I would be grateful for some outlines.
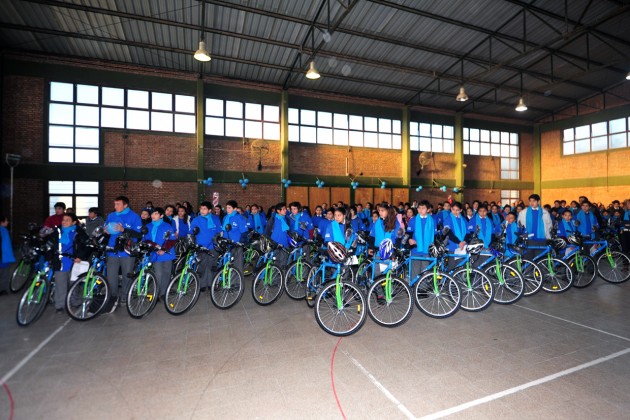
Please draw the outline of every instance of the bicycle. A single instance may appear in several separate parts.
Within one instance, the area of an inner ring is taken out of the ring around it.
[[[303,248],[304,242],[309,245],[309,249],[312,250],[313,245],[317,244],[317,241],[311,240],[305,240],[301,238],[294,232],[289,232],[289,235],[295,234],[291,237],[296,244],[289,254],[288,263],[285,273],[284,290],[291,299],[297,300],[301,300],[305,298],[306,294],[308,275],[313,266],[311,260],[312,256],[318,254],[311,251],[305,256]]]
[[[249,235],[249,241],[248,245],[244,248],[244,262],[243,275],[246,276],[253,274],[259,266],[260,252],[257,248],[260,237],[261,236],[258,232],[252,231]]]
[[[151,313],[157,303],[159,289],[157,279],[153,271],[152,264],[155,260],[153,251],[161,249],[160,247],[148,242],[140,241],[132,246],[134,247],[127,252],[136,257],[136,267],[134,272],[128,276],[133,279],[127,294],[127,311],[132,318],[139,319],[144,317]]]
[[[610,283],[618,284],[627,281],[630,277],[630,258],[621,252],[617,251],[611,249],[609,241],[606,238],[601,240],[584,240],[584,245],[591,245],[590,257],[596,261],[597,272],[602,279]]]
[[[114,249],[107,246],[102,227],[97,227],[93,233],[93,236],[86,246],[94,249],[91,259],[88,271],[78,276],[69,289],[66,298],[66,310],[71,318],[78,321],[86,321],[92,319],[100,314],[107,305],[109,301],[111,293],[106,274],[106,252]]]
[[[243,295],[244,291],[243,274],[232,265],[233,258],[230,248],[239,245],[223,237],[221,232],[213,238],[215,251],[221,254],[218,263],[219,270],[212,282],[210,289],[211,302],[219,309],[228,309],[238,303]]]
[[[524,249],[536,250],[541,251],[533,257],[532,261],[537,265],[540,270],[541,276],[541,286],[544,291],[551,293],[561,293],[567,290],[572,286],[573,280],[572,272],[569,266],[565,262],[560,259],[555,257],[555,252],[562,248],[562,243],[554,238],[546,241],[545,245],[528,246],[528,236],[524,235],[519,235]],[[565,241],[564,246],[567,246]]]
[[[572,272],[573,280],[573,287],[580,288],[584,288],[591,284],[597,275],[596,264],[595,260],[590,256],[584,244],[584,240],[581,234],[577,230],[568,235],[567,240],[569,245],[561,259],[567,262]]]
[[[279,299],[282,294],[284,289],[283,272],[275,263],[276,258],[275,255],[276,250],[283,252],[278,244],[263,236],[260,240],[260,247],[262,254],[260,258],[263,266],[256,275],[252,283],[252,295],[256,303],[263,306],[269,305],[274,303]]]
[[[198,253],[208,251],[195,243],[195,235],[199,232],[196,226],[193,232],[185,237],[181,243],[182,251],[181,256],[182,268],[173,275],[166,289],[164,302],[165,308],[169,314],[178,316],[188,312],[196,303],[200,295],[200,280],[196,272],[198,267]]]
[[[305,299],[308,307],[313,307],[315,304],[315,299],[326,282],[336,279],[337,276],[341,276],[343,282],[354,282],[354,278],[353,273],[349,265],[332,263],[324,255],[320,255],[319,258],[320,259],[319,264],[313,265],[307,277]]]
[[[39,244],[37,233],[37,224],[29,223],[28,234],[19,236],[23,241],[21,248],[21,258],[11,274],[10,283],[10,289],[12,293],[17,293],[24,287],[28,280],[32,275],[35,261],[31,252],[31,249]]]

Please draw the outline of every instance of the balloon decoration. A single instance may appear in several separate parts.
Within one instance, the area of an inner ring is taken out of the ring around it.
[[[324,184],[325,185],[324,181],[319,180],[319,178],[317,178],[316,183],[316,184],[319,189],[323,188]]]
[[[359,185],[359,182],[353,180],[350,185],[351,185],[352,189],[355,190],[356,190]]]
[[[211,178],[213,177],[208,177],[207,179],[200,181],[203,185],[210,186],[212,186],[213,179]]]
[[[243,173],[242,175],[242,177],[239,181],[240,184],[243,189],[246,189],[248,184],[249,184],[250,180],[248,178],[247,179]]]
[[[442,186],[441,188],[440,186],[440,190],[443,192],[446,192],[447,191],[447,187],[446,186]]]
[[[284,186],[284,188],[288,188],[291,184],[293,182],[289,179],[287,179],[283,178],[281,181]]]
[[[419,186],[416,188],[416,192],[418,192],[422,191],[423,187],[424,186]]]
[[[457,187],[455,187],[452,189],[453,193],[457,193],[456,194],[460,192],[461,192],[461,188]]]
[[[387,188],[386,187],[386,181],[384,181],[379,178],[379,180],[378,178],[379,182],[381,182],[380,188],[383,189]]]

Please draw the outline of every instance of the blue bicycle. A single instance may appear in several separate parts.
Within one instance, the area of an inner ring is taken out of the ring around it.
[[[282,271],[275,263],[276,257],[276,253],[280,252],[284,252],[279,245],[266,237],[262,236],[259,240],[259,244],[262,254],[259,259],[262,268],[257,273],[252,284],[252,295],[256,303],[263,306],[269,305],[274,303],[281,297],[283,290],[284,276]]]
[[[218,271],[213,280],[210,289],[211,302],[219,309],[229,309],[238,303],[244,294],[244,288],[243,275],[233,264],[232,248],[240,245],[218,234],[214,239],[214,251],[219,253],[220,257],[218,263]]]

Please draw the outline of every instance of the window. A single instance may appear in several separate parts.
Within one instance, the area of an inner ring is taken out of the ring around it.
[[[67,207],[75,208],[75,214],[79,217],[87,217],[89,208],[94,207],[99,207],[99,182],[87,181],[49,181],[48,185],[49,205],[49,214],[54,214],[54,204],[58,202],[64,202]]]
[[[54,82],[50,83],[49,122],[48,132],[49,142],[49,162],[62,163],[81,163],[96,164],[100,163],[99,148],[100,128],[113,128],[185,133],[195,133],[196,128],[195,109],[195,98],[191,96],[89,85]]]
[[[611,149],[615,149],[629,147],[628,136],[630,124],[630,118],[622,118],[583,126],[566,129],[563,132],[562,150],[564,155],[569,155],[601,151]]]
[[[454,126],[414,122],[410,122],[410,147],[412,151],[428,151],[442,153],[454,153]]]
[[[271,140],[280,140],[280,110],[278,106],[257,104],[206,98],[206,102],[205,121],[206,125],[205,134],[217,136],[241,137]]]
[[[507,179],[518,180],[520,176],[519,165],[519,137],[517,133],[493,131],[473,128],[463,128],[463,142],[464,154],[471,155],[500,157],[500,163],[501,167],[500,174],[500,179]]]
[[[401,121],[384,118],[367,117],[322,111],[289,108],[289,141],[294,142],[326,144],[343,146],[366,147],[388,149],[401,149],[402,138],[401,133]]]
[[[514,202],[519,200],[519,191],[517,190],[501,190],[501,205],[503,206],[508,205],[506,204],[512,205]]]

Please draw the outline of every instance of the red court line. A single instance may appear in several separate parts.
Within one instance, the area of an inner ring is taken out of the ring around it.
[[[6,383],[4,383],[3,386],[9,398],[10,404],[10,413],[9,420],[13,420],[14,416],[14,401],[11,393]]]
[[[347,418],[340,403],[337,392],[336,391],[334,377],[334,362],[337,349],[343,337],[340,337],[335,346],[332,354],[330,367],[330,371],[332,388],[336,401],[337,405],[344,420],[347,420]]]

